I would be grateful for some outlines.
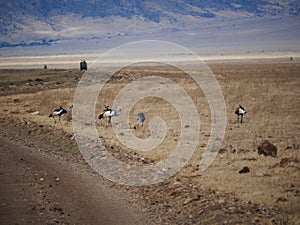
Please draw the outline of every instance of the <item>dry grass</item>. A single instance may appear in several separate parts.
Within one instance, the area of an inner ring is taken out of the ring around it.
[[[188,165],[178,173],[191,178],[205,186],[222,191],[232,193],[243,200],[255,203],[261,203],[271,207],[279,207],[284,212],[287,221],[295,224],[300,222],[300,168],[293,164],[280,168],[279,163],[282,158],[291,158],[300,160],[300,121],[299,117],[300,103],[300,63],[288,63],[250,64],[214,64],[210,66],[219,81],[224,94],[227,110],[228,121],[225,138],[222,145],[223,153],[218,155],[213,164],[204,172],[200,173],[196,168],[208,140],[210,131],[210,111],[204,95],[189,79],[185,79],[183,74],[179,71],[175,71],[169,68],[163,71],[156,68],[153,72],[147,68],[128,68],[118,74],[120,78],[126,76],[131,79],[116,79],[107,84],[98,98],[96,109],[98,114],[106,104],[112,105],[113,100],[117,93],[133,78],[154,74],[166,76],[177,74],[171,78],[183,86],[193,99],[199,112],[201,127],[201,140],[193,157]],[[46,90],[30,94],[20,94],[0,97],[0,102],[2,109],[1,116],[5,118],[7,114],[36,121],[42,124],[51,124],[60,128],[59,124],[54,125],[52,119],[48,117],[49,111],[61,105],[66,107],[72,103],[75,88],[63,88],[52,90]],[[131,111],[130,120],[135,121],[137,112],[144,111],[148,119],[144,127],[134,132],[139,138],[146,138],[149,134],[147,124],[150,119],[156,116],[162,116],[168,125],[168,130],[165,140],[156,150],[149,153],[138,153],[155,161],[165,158],[176,145],[180,134],[178,115],[172,106],[165,101],[157,98],[146,98],[136,104]],[[111,127],[107,127],[98,121],[97,126],[100,135],[108,145],[120,147],[124,152],[129,150],[119,142]],[[266,139],[278,147],[278,154],[276,158],[257,155],[257,146]],[[237,124],[234,111],[238,104],[244,105],[248,112],[244,119],[244,124]],[[71,124],[68,120],[63,119],[64,129],[71,133],[72,129]],[[250,167],[250,173],[242,174],[237,173],[245,166]],[[39,115],[30,115],[31,111],[40,111]],[[1,79],[6,79],[4,74]]]

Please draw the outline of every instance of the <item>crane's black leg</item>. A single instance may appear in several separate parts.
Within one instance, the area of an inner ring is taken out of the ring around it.
[[[111,116],[109,116],[108,119],[108,125],[107,126],[111,125]]]
[[[60,115],[59,118],[59,122],[61,125],[62,126],[61,120],[60,119]]]

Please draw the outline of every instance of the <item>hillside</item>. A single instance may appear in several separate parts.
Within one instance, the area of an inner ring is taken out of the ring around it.
[[[300,10],[300,2],[295,0],[283,0],[279,1],[269,0],[254,0],[234,1],[216,0],[210,1],[200,0],[189,0],[185,1],[173,0],[162,1],[154,0],[114,0],[102,1],[92,0],[88,1],[78,0],[74,1],[46,0],[30,0],[25,2],[21,0],[0,2],[0,21],[2,25],[0,31],[0,48],[28,47],[41,46],[54,46],[66,49],[94,49],[95,45],[99,48],[109,48],[122,43],[144,39],[156,39],[174,41],[184,45],[197,46],[199,41],[209,43],[208,45],[215,45],[219,43],[223,46],[234,44],[243,45],[250,42],[253,47],[259,44],[271,43],[272,46],[285,45],[289,42],[296,46],[300,32],[299,22]]]

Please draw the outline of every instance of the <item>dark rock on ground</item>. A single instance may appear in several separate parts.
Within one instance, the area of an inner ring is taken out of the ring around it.
[[[245,173],[249,173],[250,171],[249,167],[245,166],[244,168],[243,166],[243,169],[239,171],[240,174]]]
[[[271,143],[267,140],[265,140],[258,148],[258,154],[261,155],[261,154],[265,156],[269,156],[276,157],[277,155],[277,147]]]

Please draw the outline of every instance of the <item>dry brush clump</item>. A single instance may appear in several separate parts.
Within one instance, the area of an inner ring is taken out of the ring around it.
[[[69,106],[73,104],[74,93],[75,91],[74,89],[66,88],[67,89],[62,89],[52,90],[41,92],[36,95],[35,98],[34,102],[32,102],[32,105],[38,105],[39,111],[43,114],[48,114],[53,110],[61,106],[65,108],[69,108]]]

